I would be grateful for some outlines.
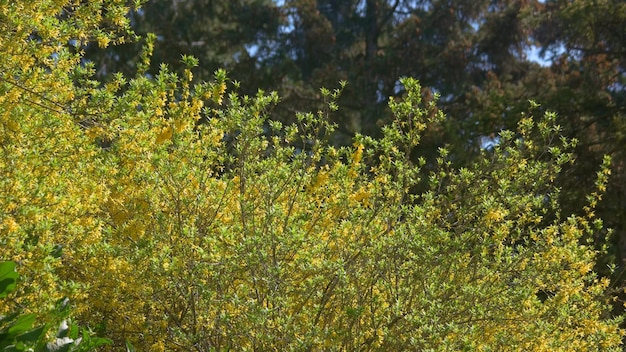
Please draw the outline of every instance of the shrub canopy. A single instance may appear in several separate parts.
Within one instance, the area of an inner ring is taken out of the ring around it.
[[[468,168],[454,169],[444,147],[435,161],[419,157],[416,152],[421,136],[445,118],[433,102],[424,103],[417,80],[402,78],[407,96],[388,102],[395,118],[379,138],[357,135],[352,146],[336,148],[327,143],[335,128],[332,119],[340,89],[321,91],[328,108],[314,113],[298,113],[296,123],[286,126],[271,119],[273,106],[280,100],[275,93],[240,96],[221,69],[209,83],[191,84],[196,59],[182,57],[187,67],[180,76],[164,66],[156,77],[141,71],[133,79],[118,75],[104,86],[90,79],[96,68],[81,59],[81,41],[94,41],[103,46],[123,39],[126,8],[117,1],[83,2],[44,1],[2,5],[0,48],[0,175],[0,257],[16,261],[25,284],[17,288],[13,301],[41,314],[61,298],[70,296],[80,319],[121,346],[126,340],[143,350],[462,350],[618,350],[623,333],[618,328],[619,319],[608,317],[608,281],[593,272],[597,250],[585,240],[603,235],[602,224],[593,214],[609,176],[609,159],[599,169],[596,186],[578,215],[561,213],[554,181],[563,166],[574,161],[571,151],[577,141],[559,137],[554,114],[522,118],[516,131],[501,131],[497,143]],[[139,67],[148,68],[152,38],[149,38]]]

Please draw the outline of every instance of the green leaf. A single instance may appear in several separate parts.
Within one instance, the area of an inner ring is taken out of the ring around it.
[[[19,274],[15,270],[15,263],[11,261],[6,261],[4,262],[0,262],[0,298],[6,297],[9,293],[15,289],[16,284]]]
[[[26,332],[31,329],[34,323],[36,318],[35,314],[28,314],[18,317],[17,319],[8,330],[9,335],[14,334],[16,335]]]
[[[18,342],[22,342],[26,344],[35,344],[38,340],[41,336],[42,337],[45,331],[45,326],[43,325],[16,336],[15,340]]]
[[[8,322],[13,321],[19,314],[19,312],[14,312],[5,316],[1,316],[0,319],[0,324],[4,324]],[[4,331],[6,329],[0,329],[0,331]]]
[[[129,352],[135,352],[136,350],[135,348],[130,341],[126,340],[126,351]]]
[[[105,338],[94,336],[92,336],[91,332],[87,329],[82,329],[82,340],[79,346],[79,351],[91,351],[100,346],[108,345],[112,344],[112,340]]]
[[[192,56],[186,55],[182,55],[181,62],[188,68],[192,68],[198,66],[198,59]]]

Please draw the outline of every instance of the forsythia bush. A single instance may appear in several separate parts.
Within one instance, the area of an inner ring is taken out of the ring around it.
[[[88,41],[119,42],[127,21],[123,15],[127,12],[114,1],[90,1],[88,5],[77,1],[16,1],[0,0],[0,260],[16,261],[26,284],[19,286],[15,303],[28,308],[41,316],[53,310],[55,302],[67,295],[77,298],[86,297],[89,281],[77,278],[71,267],[99,253],[104,241],[101,201],[109,196],[106,184],[95,176],[102,170],[97,161],[99,151],[78,123],[83,117],[73,107],[86,97],[74,82],[82,73],[80,53],[76,49]],[[11,307],[1,305],[0,314],[6,313]],[[106,23],[116,23],[119,27],[108,29]]]
[[[183,57],[189,68],[178,75],[164,67],[156,78],[146,74],[153,37],[148,39],[145,56],[137,63],[138,75],[130,80],[119,75],[105,85],[89,80],[95,68],[81,60],[80,46],[121,42],[127,26],[121,1],[63,1],[13,2],[0,0],[0,247],[0,259],[17,261],[24,283],[13,296],[14,303],[43,314],[59,299],[69,296],[80,319],[122,347],[126,341],[145,351],[276,350],[619,350],[623,333],[609,313],[608,281],[592,271],[597,252],[585,239],[602,234],[602,223],[592,214],[609,175],[609,159],[598,173],[597,187],[578,215],[561,214],[558,203],[559,192],[552,184],[563,166],[574,161],[571,151],[576,141],[559,138],[554,114],[524,118],[515,132],[502,131],[498,145],[469,168],[453,169],[444,148],[438,160],[427,161],[414,154],[424,129],[444,118],[432,103],[422,104],[419,83],[405,78],[406,98],[388,104],[396,117],[379,139],[357,136],[352,147],[333,147],[325,142],[335,126],[330,122],[338,91],[321,90],[329,106],[317,114],[301,113],[292,126],[270,120],[275,94],[248,97],[226,92],[228,81],[224,72],[218,71],[213,82],[190,85],[195,59]]]

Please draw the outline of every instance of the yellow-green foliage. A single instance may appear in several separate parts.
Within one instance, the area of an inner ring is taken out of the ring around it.
[[[102,240],[100,200],[108,197],[108,191],[104,182],[96,177],[98,168],[97,149],[78,126],[76,119],[80,117],[71,111],[71,107],[79,91],[72,81],[81,55],[72,52],[68,43],[78,44],[93,40],[104,42],[119,42],[117,33],[124,29],[127,20],[123,15],[128,11],[118,5],[119,1],[95,1],[79,5],[81,1],[2,1],[0,5],[0,257],[17,261],[28,284],[23,286],[18,302],[26,304],[33,310],[48,311],[53,302],[67,292],[80,296],[86,294],[87,280],[69,281],[74,278],[62,275],[61,262],[50,255],[62,245],[66,248],[63,252],[68,264],[67,273],[72,272],[68,265],[74,265],[95,254]],[[118,27],[107,29],[108,23],[113,23]]]
[[[599,173],[597,190],[578,216],[560,214],[557,190],[551,185],[562,166],[574,160],[569,152],[575,141],[553,138],[559,133],[553,115],[523,119],[516,133],[502,132],[499,145],[467,169],[453,170],[443,148],[431,174],[423,171],[426,161],[412,154],[427,126],[443,118],[434,105],[423,106],[418,82],[406,78],[407,98],[389,103],[396,118],[379,140],[359,135],[351,148],[334,148],[323,142],[334,128],[328,121],[339,91],[322,91],[329,103],[326,112],[299,115],[295,126],[268,121],[278,97],[274,94],[245,97],[226,92],[227,76],[219,70],[213,82],[190,86],[194,58],[183,57],[189,68],[178,76],[164,67],[156,78],[142,74],[149,60],[150,39],[137,76],[130,80],[120,76],[103,86],[89,80],[93,67],[80,63],[80,52],[70,52],[71,43],[92,41],[102,45],[121,40],[118,34],[126,27],[119,1],[89,2],[40,1],[29,5],[0,0],[0,74],[0,258],[17,261],[25,282],[14,299],[32,310],[44,312],[60,297],[70,296],[81,319],[121,346],[126,339],[141,350],[486,350],[618,350],[622,336],[618,319],[608,318],[607,281],[592,272],[596,253],[584,240],[601,232],[601,223],[592,215],[609,173],[608,160]]]

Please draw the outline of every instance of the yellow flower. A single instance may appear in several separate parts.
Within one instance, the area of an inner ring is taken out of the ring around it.
[[[489,225],[491,225],[498,222],[503,220],[505,216],[505,212],[500,209],[490,209],[484,217],[485,222]]]
[[[156,141],[157,144],[161,144],[167,140],[171,139],[173,134],[173,129],[171,126],[164,127],[157,136]]]
[[[3,224],[8,233],[12,233],[17,231],[19,228],[19,224],[17,223],[13,217],[8,217],[4,219]]]

